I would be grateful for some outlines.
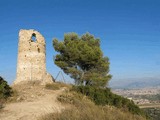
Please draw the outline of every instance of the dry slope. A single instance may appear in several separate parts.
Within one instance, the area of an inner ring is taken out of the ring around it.
[[[34,85],[17,85],[12,88],[16,89],[17,93],[16,97],[11,98],[11,102],[6,103],[4,108],[3,109],[0,113],[0,120],[35,120],[45,114],[49,113],[53,113],[59,111],[61,111],[64,107],[57,101],[56,97],[60,94],[66,89],[64,88],[59,89],[61,90],[46,90],[44,86]]]

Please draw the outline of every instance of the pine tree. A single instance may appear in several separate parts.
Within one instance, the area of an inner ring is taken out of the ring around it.
[[[60,53],[58,55],[57,53],[55,60],[54,59],[55,64],[61,68],[66,74],[70,75],[70,77],[74,79],[76,84],[81,85],[88,85],[93,86],[104,87],[106,86],[108,81],[111,79],[111,75],[109,73],[109,58],[103,56],[103,53],[100,48],[100,39],[96,38],[92,35],[88,33],[85,34],[79,37],[78,34],[74,33],[64,34],[64,40],[62,41],[58,41],[58,39],[54,39],[53,42],[53,46],[56,51]]]

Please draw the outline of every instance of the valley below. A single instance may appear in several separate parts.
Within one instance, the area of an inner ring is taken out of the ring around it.
[[[120,95],[134,101],[135,105],[136,104],[142,109],[150,116],[151,120],[160,120],[160,87],[149,87],[147,88],[130,89],[112,89],[113,93]]]

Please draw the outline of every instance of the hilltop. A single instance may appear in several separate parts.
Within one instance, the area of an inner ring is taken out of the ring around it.
[[[12,87],[14,91],[14,95],[8,100],[1,112],[0,116],[0,120],[36,120],[39,116],[50,113],[54,112],[58,112],[62,109],[65,108],[56,100],[57,96],[61,94],[63,92],[64,88],[62,87],[61,89],[57,90],[49,90],[45,88],[45,86],[30,84],[28,85],[24,84],[20,84],[22,85],[17,85]]]
[[[141,117],[122,110],[112,106],[98,106],[96,105],[90,100],[85,96],[75,92],[69,90],[72,86],[60,83],[55,83],[44,86],[35,84],[31,83],[33,84],[29,84],[17,85],[12,87],[15,91],[13,96],[8,100],[4,107],[0,112],[0,120],[58,120],[65,119],[76,120],[74,119],[80,120],[84,119],[89,120],[94,120],[99,119],[104,120],[108,119],[109,120],[113,120],[117,119],[126,120],[130,119],[131,120],[143,120],[145,119]]]

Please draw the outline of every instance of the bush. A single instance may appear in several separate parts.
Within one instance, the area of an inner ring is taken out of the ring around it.
[[[108,88],[98,88],[90,86],[73,86],[72,90],[77,92],[80,93],[81,93],[87,96],[98,105],[108,105],[115,106],[115,107],[123,109],[123,110],[131,112],[131,113],[143,116],[146,116],[144,112],[136,105],[135,106],[134,102],[128,99],[118,95],[112,93],[110,89]]]
[[[0,109],[2,109],[4,107],[3,104],[10,95],[11,97],[12,90],[11,89],[5,80],[0,76]]]
[[[0,99],[5,99],[9,97],[10,96],[11,96],[12,91],[10,87],[4,79],[0,76]]]

